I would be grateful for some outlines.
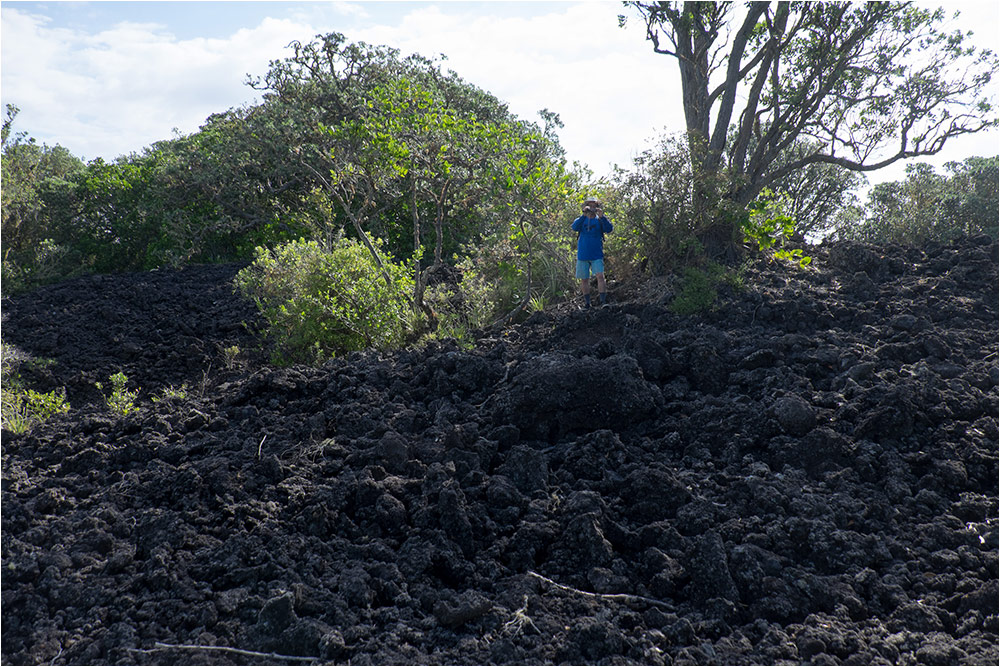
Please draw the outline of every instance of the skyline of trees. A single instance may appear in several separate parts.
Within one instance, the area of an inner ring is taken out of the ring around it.
[[[694,131],[665,136],[627,168],[600,182],[579,166],[568,167],[559,141],[560,117],[544,109],[535,123],[514,116],[500,99],[422,56],[402,57],[396,49],[351,42],[337,32],[292,44],[292,55],[272,62],[268,73],[247,83],[264,94],[260,103],[212,114],[197,132],[160,141],[140,152],[108,162],[98,159],[85,164],[62,147],[41,146],[24,131],[14,132],[17,108],[9,105],[3,125],[3,273],[5,292],[81,273],[138,270],[196,262],[249,261],[260,246],[274,247],[303,237],[331,245],[345,234],[363,242],[378,265],[384,261],[369,239],[384,240],[385,260],[409,264],[415,305],[422,303],[428,272],[449,263],[475,267],[480,280],[497,285],[497,307],[524,307],[532,297],[557,294],[573,282],[569,268],[572,237],[566,230],[585,194],[601,193],[627,234],[611,241],[642,270],[672,271],[701,252],[711,257],[742,242],[735,234],[753,201],[741,200],[764,189],[782,197],[799,233],[815,236],[832,231],[846,239],[852,225],[870,238],[906,236],[896,222],[879,227],[864,215],[865,206],[889,218],[913,203],[900,203],[935,188],[948,224],[925,224],[923,229],[997,230],[988,218],[996,194],[979,185],[975,199],[958,193],[982,181],[997,158],[971,157],[947,175],[936,175],[932,167],[910,165],[906,182],[876,185],[864,207],[854,200],[865,181],[860,171],[818,156],[829,147],[810,129],[813,116],[795,110],[787,98],[818,105],[812,113],[851,116],[842,87],[856,92],[870,74],[842,75],[849,80],[814,91],[804,70],[769,91],[761,82],[755,123],[747,123],[749,106],[727,130],[703,136]],[[738,76],[749,76],[762,62],[771,62],[770,78],[777,74],[783,48],[796,50],[791,62],[818,67],[829,57],[818,49],[816,28],[840,21],[845,35],[884,40],[867,58],[915,41],[914,30],[955,59],[964,53],[960,34],[947,40],[933,28],[939,14],[917,9],[827,7],[808,11],[755,3],[740,29],[747,60]],[[633,8],[648,12],[650,31],[671,26],[676,44],[714,46],[713,29],[723,27],[728,3],[633,3]],[[939,102],[973,94],[991,77],[996,58],[989,53],[972,83],[962,91],[937,78]],[[914,104],[935,99],[933,90],[910,94],[896,89],[852,121],[864,124],[896,94]],[[992,106],[982,103],[977,108],[979,129],[996,124]],[[720,44],[713,67],[745,58]],[[911,75],[884,61],[887,80]],[[689,125],[704,131],[704,119],[689,108]],[[723,86],[703,100],[715,104],[731,90]],[[941,131],[948,137],[974,129],[967,125]],[[774,129],[780,119],[799,122],[798,128]]]

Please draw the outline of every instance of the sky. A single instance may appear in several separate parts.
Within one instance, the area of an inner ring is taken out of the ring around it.
[[[246,85],[247,76],[262,77],[271,61],[291,56],[288,44],[337,30],[348,38],[432,57],[445,56],[444,67],[500,98],[521,119],[537,121],[540,109],[558,112],[565,126],[558,133],[569,160],[588,165],[597,177],[609,173],[614,164],[630,167],[633,158],[664,134],[681,131],[684,126],[676,61],[654,53],[636,17],[619,28],[618,15],[626,12],[618,1],[492,2],[241,2],[172,1],[168,2],[30,2],[0,1],[0,103],[20,107],[13,131],[24,131],[41,143],[63,146],[86,161],[100,157],[109,160],[141,150],[154,142],[197,131],[209,115],[259,101],[259,93]],[[961,12],[961,20],[952,27],[973,31],[975,44],[1000,52],[1000,23],[995,0],[936,3]],[[1000,150],[1000,131],[950,141],[942,155],[921,159],[937,166],[974,155],[996,155]],[[903,178],[903,164],[869,175],[873,182]]]

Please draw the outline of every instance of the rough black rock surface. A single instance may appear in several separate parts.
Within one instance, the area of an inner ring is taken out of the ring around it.
[[[918,249],[853,245],[815,248],[808,271],[761,264],[749,269],[744,290],[722,294],[715,310],[695,318],[669,312],[669,284],[650,282],[602,309],[540,313],[465,350],[446,342],[389,355],[354,354],[319,368],[263,366],[246,356],[254,347],[252,308],[231,294],[232,266],[88,278],[63,283],[4,303],[4,341],[53,362],[29,378],[39,386],[66,386],[74,409],[22,436],[3,433],[2,530],[2,660],[4,664],[260,664],[284,659],[176,646],[210,646],[362,664],[997,664],[998,652],[997,246],[985,238]],[[121,419],[106,411],[93,384],[120,369],[141,389],[139,410]],[[187,398],[150,399],[187,384]]]

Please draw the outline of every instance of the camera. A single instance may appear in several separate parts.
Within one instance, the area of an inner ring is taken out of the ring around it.
[[[583,207],[583,212],[586,213],[591,213],[595,211],[595,208],[591,206],[587,206]]]

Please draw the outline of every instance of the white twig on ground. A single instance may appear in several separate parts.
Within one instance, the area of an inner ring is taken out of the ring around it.
[[[612,594],[602,594],[585,591],[561,584],[544,576],[532,571],[526,573],[535,577],[559,589],[585,596],[621,602],[639,602],[661,607],[667,609],[674,609],[671,605],[661,601],[646,597],[622,593]]]
[[[258,652],[222,646],[175,644],[171,644],[159,642],[155,642],[153,649],[130,649],[128,650],[144,653],[148,653],[160,650],[186,650],[215,651],[265,659],[294,661],[305,662],[321,662],[319,657],[285,655],[276,653],[268,653]]]

